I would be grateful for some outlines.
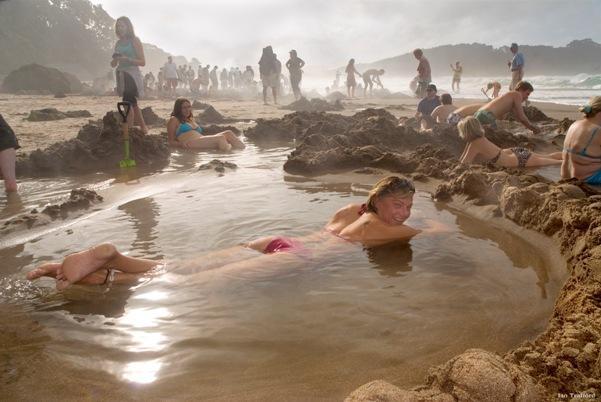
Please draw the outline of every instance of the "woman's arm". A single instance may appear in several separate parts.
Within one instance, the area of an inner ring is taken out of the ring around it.
[[[460,159],[460,163],[464,164],[468,164],[472,163],[475,158],[478,154],[477,146],[473,143],[476,141],[471,141],[473,142],[468,143],[465,148],[462,154]]]
[[[306,65],[305,64],[304,60],[303,60],[299,58],[299,64],[300,68],[302,68]]]
[[[562,179],[569,179],[571,175],[569,169],[569,164],[567,152],[564,150],[562,153],[562,161],[560,174]]]
[[[139,38],[135,37],[133,41],[133,45],[136,52],[137,57],[138,58],[134,59],[129,58],[129,62],[133,64],[141,67],[145,66],[145,57],[143,47],[141,42]]]
[[[171,117],[167,124],[168,140],[168,144],[173,147],[182,147],[181,143],[178,142],[175,135],[179,122],[177,118],[175,117]]]

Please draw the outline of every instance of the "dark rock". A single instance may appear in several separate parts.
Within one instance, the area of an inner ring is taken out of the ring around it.
[[[92,117],[92,115],[89,111],[85,110],[72,111],[62,112],[54,108],[47,108],[43,109],[37,110],[32,110],[26,120],[33,121],[49,121],[60,120],[68,118],[83,118]]]
[[[2,86],[2,90],[6,92],[15,93],[22,90],[47,91],[53,94],[80,92],[82,86],[81,82],[73,75],[62,72],[58,69],[46,67],[36,64],[30,64],[21,67],[9,73],[4,80]]]
[[[237,169],[237,165],[233,163],[225,161],[226,162],[216,159],[215,159],[207,163],[199,166],[198,171],[205,170],[214,170],[219,173],[224,173],[227,167],[228,170],[229,169],[233,170]]]

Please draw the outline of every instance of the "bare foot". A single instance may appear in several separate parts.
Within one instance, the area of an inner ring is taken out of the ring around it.
[[[57,279],[57,288],[62,289],[69,286],[70,284],[64,277],[64,275],[57,272],[61,269],[62,263],[46,263],[39,266],[35,269],[26,274],[27,279],[32,281],[40,278],[41,277],[49,277]],[[93,285],[103,284],[107,277],[107,270],[102,268],[88,275],[76,283],[80,284]]]
[[[57,284],[57,288],[62,290],[74,283],[81,281],[83,278],[105,266],[117,253],[115,246],[109,243],[103,243],[84,251],[67,256],[64,260],[62,266],[56,271]]]
[[[56,278],[57,272],[60,268],[62,264],[60,263],[46,263],[39,266],[35,269],[29,272],[28,272],[26,276],[28,280],[32,281],[44,276],[49,277]]]

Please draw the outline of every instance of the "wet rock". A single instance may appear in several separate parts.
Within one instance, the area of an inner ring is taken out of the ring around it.
[[[58,218],[66,219],[71,214],[78,211],[87,209],[94,205],[103,201],[103,198],[94,191],[83,188],[79,188],[71,191],[67,201],[57,204],[52,204],[48,205],[40,212],[35,209],[28,213],[22,214],[4,221],[0,227],[0,234],[5,235],[21,230],[29,229],[46,225]]]
[[[70,140],[58,142],[43,150],[39,149],[19,158],[16,165],[18,175],[27,176],[49,176],[61,174],[79,174],[107,170],[113,170],[117,168],[124,155],[123,136],[120,124],[113,112],[108,112],[101,121],[91,121],[81,129],[77,137]],[[145,135],[135,128],[130,130],[130,144],[131,158],[135,160],[138,166],[162,166],[167,164],[170,153],[164,137],[155,135]]]
[[[11,72],[3,79],[2,88],[3,92],[15,93],[22,91],[46,91],[53,94],[80,92],[83,84],[73,75],[62,72],[58,69],[46,67],[36,64],[29,64]]]
[[[33,121],[49,121],[60,120],[68,118],[83,118],[92,117],[92,114],[86,110],[82,110],[62,112],[54,108],[44,108],[46,109],[32,110],[26,120]]]
[[[233,163],[225,161],[226,162],[216,159],[214,159],[208,163],[200,165],[198,169],[199,171],[206,170],[213,170],[219,173],[224,173],[228,169],[233,170],[237,169],[237,165]]]
[[[208,106],[203,113],[202,113],[196,118],[200,125],[200,122],[205,123],[222,123],[226,120],[223,115],[222,115],[212,106]]]
[[[310,100],[302,96],[298,101],[293,102],[290,104],[282,107],[280,109],[298,111],[315,112],[339,111],[344,109],[343,105],[341,104],[340,100],[336,100],[331,103],[322,99],[314,98]]]
[[[158,125],[162,126],[166,125],[166,120],[160,117],[153,111],[151,107],[146,107],[142,109],[141,110],[141,111],[144,121],[147,125]]]

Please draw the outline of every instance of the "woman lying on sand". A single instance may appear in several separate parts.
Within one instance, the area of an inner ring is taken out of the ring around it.
[[[215,149],[228,152],[232,149],[244,149],[245,145],[236,136],[232,131],[228,130],[212,135],[202,135],[202,128],[197,125],[193,117],[191,103],[188,99],[179,98],[175,102],[171,117],[167,124],[169,146],[200,150]]]
[[[516,147],[509,149],[501,149],[486,138],[482,127],[480,123],[475,117],[470,116],[461,120],[457,126],[460,138],[468,142],[460,158],[460,163],[469,164],[476,160],[495,164],[504,167],[516,167],[520,168],[531,167],[536,167],[561,164],[561,153],[559,152],[548,154],[537,154],[525,148],[520,147]]]
[[[580,179],[589,184],[601,185],[601,96],[597,96],[590,99],[589,104],[580,108],[580,111],[586,115],[584,119],[577,121],[572,124],[567,132],[564,142],[563,155],[563,162],[561,168],[561,178],[575,178]]]
[[[415,191],[412,181],[394,176],[390,176],[379,181],[370,192],[366,204],[351,204],[337,211],[322,231],[297,239],[273,236],[258,239],[247,244],[205,255],[201,258],[176,264],[179,269],[189,266],[206,265],[202,268],[238,269],[247,270],[256,267],[264,267],[275,261],[281,264],[298,263],[306,264],[306,257],[317,258],[335,255],[335,249],[350,242],[372,247],[396,241],[407,241],[421,232],[430,233],[443,231],[440,224],[434,223],[424,230],[415,229],[404,224],[410,216]],[[26,278],[33,280],[43,276],[55,277],[57,281],[57,288],[63,289],[74,283],[82,284],[133,283],[145,276],[152,274],[154,268],[160,266],[164,262],[129,257],[122,254],[111,243],[103,243],[84,251],[69,255],[60,263],[47,263],[28,273]],[[227,261],[239,253],[241,247],[257,251],[263,254],[240,261]],[[208,267],[205,262],[220,261],[218,266]]]

